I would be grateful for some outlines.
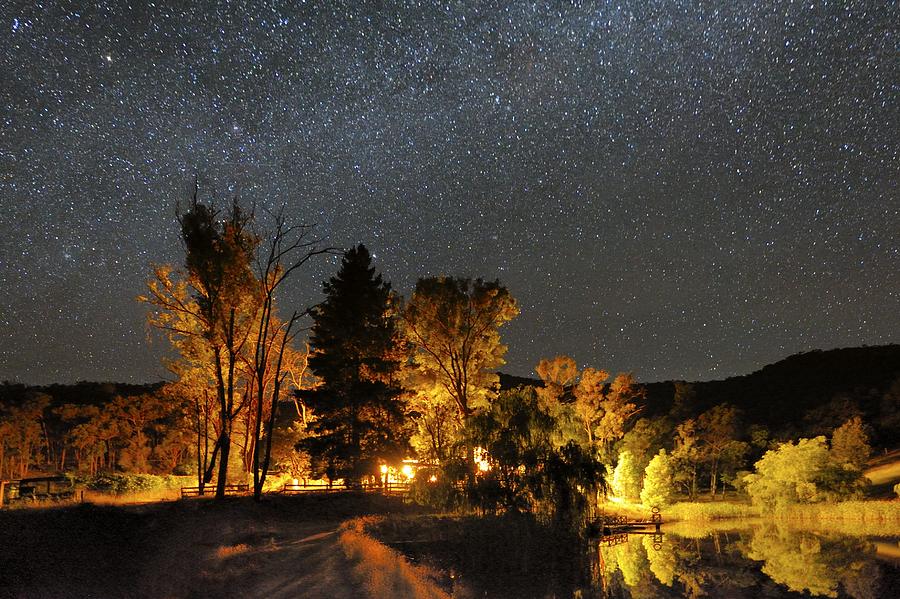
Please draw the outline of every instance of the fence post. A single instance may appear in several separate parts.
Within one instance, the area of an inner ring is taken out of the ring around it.
[[[2,508],[4,503],[5,488],[6,484],[7,481],[3,480],[0,480],[0,508]]]

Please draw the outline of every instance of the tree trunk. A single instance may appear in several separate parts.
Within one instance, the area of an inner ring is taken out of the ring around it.
[[[221,351],[218,347],[215,351],[217,387],[217,396],[219,404],[219,419],[220,427],[219,436],[216,443],[216,448],[220,451],[218,474],[216,484],[215,499],[221,499],[225,497],[225,486],[227,478],[228,460],[230,447],[229,426],[229,408],[226,396],[226,387],[222,370],[221,357]]]
[[[710,494],[712,498],[715,498],[716,493],[717,481],[717,476],[718,460],[714,459],[711,466],[710,487]]]
[[[217,477],[215,499],[221,499],[225,497],[225,487],[227,480],[228,461],[230,450],[230,436],[226,429],[223,428],[219,442],[220,451],[218,472]]]

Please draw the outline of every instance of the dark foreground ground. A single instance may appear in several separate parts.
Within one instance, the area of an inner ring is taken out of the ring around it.
[[[247,498],[233,498],[220,503],[205,499],[133,506],[97,506],[88,504],[46,509],[24,509],[0,512],[0,598],[110,598],[307,597],[350,598],[364,595],[352,576],[352,567],[337,544],[336,528],[346,519],[365,514],[408,513],[411,509],[397,500],[373,495],[346,494],[325,496],[275,497],[258,504]]]

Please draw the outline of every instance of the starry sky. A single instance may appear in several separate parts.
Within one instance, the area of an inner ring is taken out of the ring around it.
[[[153,263],[182,263],[175,206],[189,197],[196,176],[203,196],[273,208],[284,204],[295,220],[313,224],[332,246],[365,243],[394,289],[407,296],[420,276],[443,274],[500,279],[518,300],[522,315],[504,328],[509,373],[530,376],[539,358],[566,353],[583,365],[633,371],[641,381],[672,379],[702,380],[744,374],[798,351],[900,342],[900,3],[841,1],[442,2],[128,2],[11,1],[0,8],[0,379],[40,384],[81,380],[148,382],[164,378],[165,343],[148,335],[144,307],[136,302]],[[300,272],[280,300],[286,310],[320,301],[322,281],[335,273],[339,260],[326,257]]]

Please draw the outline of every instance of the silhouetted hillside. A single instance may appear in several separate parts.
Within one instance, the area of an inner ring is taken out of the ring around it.
[[[45,386],[32,386],[4,381],[0,386],[0,406],[16,406],[36,394],[50,395],[52,407],[65,404],[84,405],[101,405],[111,402],[115,396],[131,396],[154,392],[164,383],[136,384],[80,381],[74,384],[56,384]]]
[[[873,430],[875,444],[886,447],[900,445],[900,345],[895,345],[819,350],[793,355],[750,374],[721,380],[698,382],[669,381],[643,384],[648,391],[642,417],[659,417],[673,412],[676,394],[680,392],[684,400],[673,416],[679,420],[696,416],[717,404],[728,403],[741,409],[745,425],[756,424],[767,427],[777,439],[828,434],[852,415],[860,415]],[[523,385],[542,385],[539,380],[500,374],[501,389]]]
[[[824,351],[815,351],[794,355],[749,375],[695,384],[698,412],[718,403],[728,402],[740,408],[746,422],[765,425],[774,433],[787,437],[827,434],[851,416],[860,414],[876,435],[873,441],[883,446],[894,446],[900,439],[897,416],[900,411],[900,344],[874,347],[847,348]]]

